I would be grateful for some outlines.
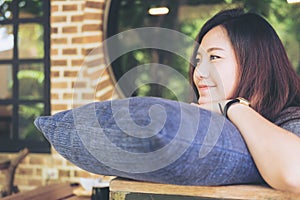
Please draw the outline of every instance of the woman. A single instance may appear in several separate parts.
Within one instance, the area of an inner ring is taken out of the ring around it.
[[[225,115],[239,130],[244,139],[261,175],[270,186],[276,189],[300,193],[300,80],[290,63],[281,41],[276,33],[269,23],[257,14],[249,13],[244,13],[242,9],[234,9],[220,12],[208,21],[201,30],[197,39],[198,44],[195,48],[193,57],[196,61],[191,69],[191,76],[195,88],[199,95],[198,103],[200,107],[214,111]]]

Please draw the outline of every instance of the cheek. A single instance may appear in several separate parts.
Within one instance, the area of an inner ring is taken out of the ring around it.
[[[236,83],[236,74],[235,67],[232,67],[232,69],[228,68],[224,67],[226,68],[220,68],[222,69],[218,70],[219,76],[219,85],[220,83],[223,91],[224,91],[226,99],[231,97],[233,94]]]
[[[196,84],[198,79],[197,76],[196,72],[197,74],[196,70],[196,68],[193,73],[192,79],[193,77],[193,83]]]
[[[232,97],[234,91],[235,85],[235,81],[233,80],[229,80],[226,82],[225,93],[226,98],[228,98]]]

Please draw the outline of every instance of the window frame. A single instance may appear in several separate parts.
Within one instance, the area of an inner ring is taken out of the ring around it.
[[[12,25],[14,38],[13,55],[11,59],[6,59],[0,60],[0,64],[12,64],[13,86],[12,90],[13,96],[9,99],[0,99],[0,106],[12,105],[13,108],[12,113],[12,123],[11,121],[12,128],[11,133],[13,137],[7,140],[0,139],[0,152],[16,152],[23,148],[28,148],[30,152],[37,153],[50,153],[50,143],[46,140],[42,141],[24,140],[18,139],[19,133],[19,105],[29,105],[35,103],[44,103],[44,110],[43,114],[49,115],[51,110],[50,105],[50,0],[43,0],[42,6],[43,14],[44,15],[36,17],[30,18],[19,18],[19,10],[18,6],[19,0],[13,0],[11,4],[11,10],[13,14],[13,19],[5,19],[1,21],[1,25]],[[30,63],[39,63],[44,65],[44,87],[43,98],[39,99],[28,100],[24,100],[19,98],[19,81],[17,75],[19,70],[19,66],[23,64],[27,64]],[[19,25],[26,24],[28,23],[35,23],[40,24],[43,28],[44,32],[43,36],[44,48],[43,46],[44,53],[44,57],[42,58],[19,59],[18,50],[18,37]]]

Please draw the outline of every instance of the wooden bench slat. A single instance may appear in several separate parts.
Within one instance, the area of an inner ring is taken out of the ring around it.
[[[116,179],[111,181],[110,186],[110,192],[119,194],[123,192],[124,194],[137,193],[175,195],[189,196],[200,197],[217,198],[230,199],[246,199],[250,200],[262,199],[283,200],[281,199],[289,200],[300,200],[300,195],[298,194],[284,192],[273,189],[265,186],[253,185],[242,185],[220,186],[185,186],[165,184],[154,183],[124,180],[120,179]]]
[[[91,200],[91,197],[81,196],[73,196],[67,199],[68,200]]]
[[[40,187],[33,190],[19,193],[8,196],[2,199],[5,200],[42,200],[40,199],[46,200],[50,200],[61,199],[66,198],[73,195],[73,187],[69,184],[71,183],[61,183],[57,184],[53,184]]]
[[[40,199],[47,200],[53,200],[65,198],[72,196],[74,196],[73,193],[73,188],[69,185],[71,184],[66,184],[68,185],[61,185],[61,187],[57,187],[53,190],[44,190],[33,198],[29,199],[32,200],[42,200]],[[41,190],[41,188],[38,189]]]

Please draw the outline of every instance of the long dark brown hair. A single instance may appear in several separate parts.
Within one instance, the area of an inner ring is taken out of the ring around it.
[[[238,64],[238,84],[231,98],[242,97],[250,100],[252,107],[262,115],[273,122],[280,112],[285,108],[292,106],[300,106],[300,79],[290,63],[283,45],[277,34],[270,24],[262,17],[254,13],[244,13],[243,9],[238,8],[229,10],[221,11],[205,23],[198,35],[197,40],[197,45],[195,46],[192,58],[195,59],[199,46],[205,34],[214,27],[221,25],[227,32],[235,52]],[[195,68],[191,64],[190,73],[190,80],[193,80],[192,77]],[[196,87],[193,82],[194,89]]]

